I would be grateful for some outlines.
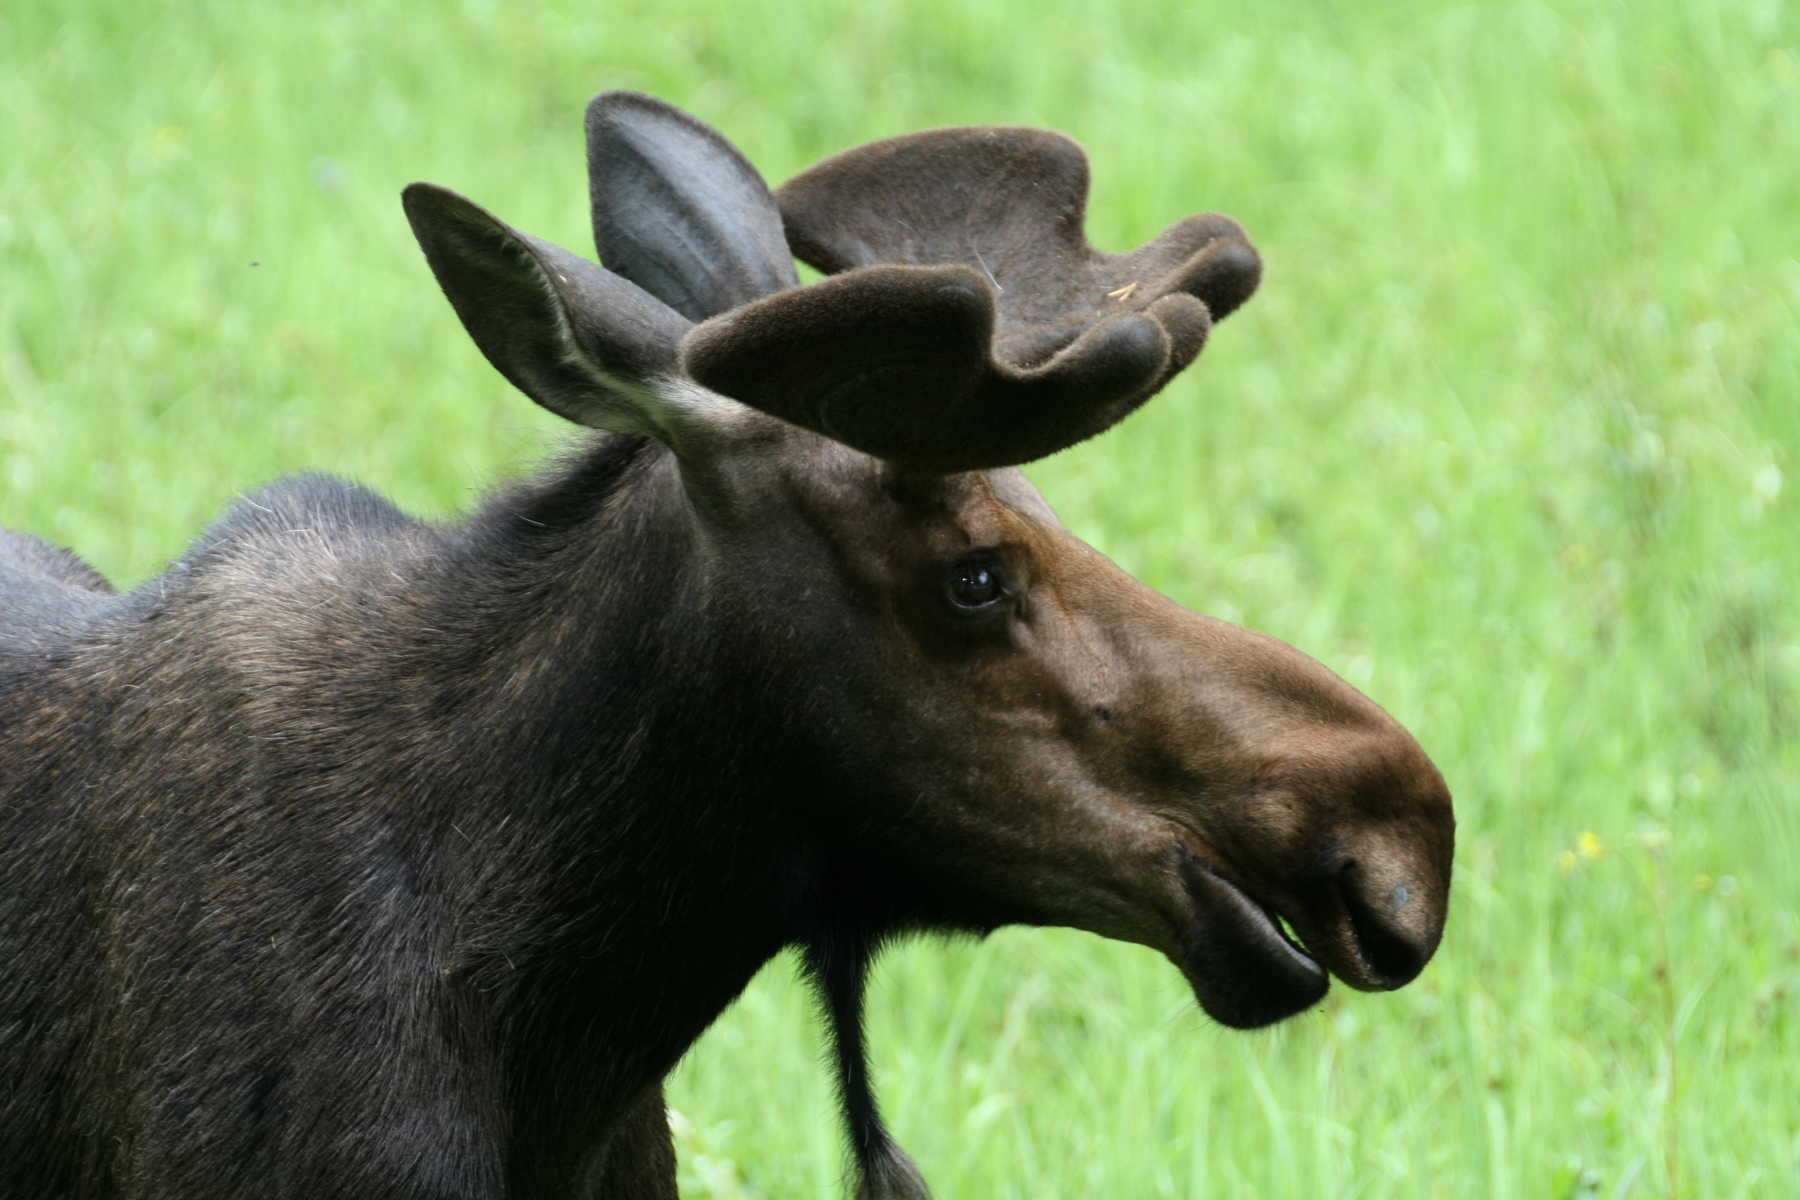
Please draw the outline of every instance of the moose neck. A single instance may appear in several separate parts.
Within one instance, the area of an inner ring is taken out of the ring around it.
[[[714,628],[706,572],[696,559],[694,522],[669,453],[636,438],[602,440],[555,478],[499,496],[465,528],[449,562],[461,578],[426,625],[455,632],[450,645],[478,647],[481,661],[440,663],[435,690],[459,736],[450,761],[440,847],[450,855],[451,893],[465,908],[448,923],[458,931],[449,967],[469,1016],[513,1063],[509,1103],[545,1172],[568,1170],[624,1106],[656,1082],[771,956],[801,931],[813,855],[797,834],[790,806],[792,788],[806,786],[729,631]],[[459,704],[458,680],[483,679],[481,693]]]

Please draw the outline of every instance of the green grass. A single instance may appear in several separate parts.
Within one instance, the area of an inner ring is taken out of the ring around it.
[[[1800,15],[1792,3],[1313,3],[824,0],[499,3],[24,0],[0,10],[0,522],[72,545],[121,583],[145,579],[243,488],[307,466],[359,477],[420,513],[449,513],[559,435],[557,423],[499,381],[467,341],[412,245],[395,193],[418,177],[461,190],[528,230],[587,252],[579,113],[591,92],[621,85],[654,91],[721,127],[775,180],[846,144],[934,124],[998,121],[1053,125],[1085,141],[1096,164],[1091,237],[1117,250],[1202,207],[1232,212],[1252,230],[1270,265],[1263,291],[1179,384],[1116,432],[1030,470],[1076,531],[1182,603],[1283,636],[1345,674],[1412,727],[1452,783],[1461,817],[1456,898],[1443,951],[1417,984],[1391,997],[1344,993],[1278,1030],[1244,1037],[1207,1026],[1172,968],[1148,952],[1062,931],[1009,931],[983,944],[916,943],[888,958],[872,1003],[878,1082],[896,1128],[942,1197],[1762,1197],[1800,1194],[1800,410]],[[842,1160],[804,996],[783,960],[695,1048],[672,1086],[688,1197],[841,1195]]]

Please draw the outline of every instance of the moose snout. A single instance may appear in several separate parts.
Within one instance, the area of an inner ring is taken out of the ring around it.
[[[1366,986],[1371,990],[1393,990],[1416,978],[1433,954],[1441,931],[1441,920],[1430,920],[1420,885],[1389,882],[1361,866],[1357,859],[1347,858],[1339,865],[1331,880],[1356,957],[1364,968],[1362,979],[1346,979],[1354,986]]]
[[[1314,867],[1305,890],[1314,925],[1308,941],[1328,962],[1334,974],[1352,987],[1369,991],[1398,989],[1417,977],[1435,952],[1444,926],[1448,884],[1448,859],[1433,852],[1435,845],[1398,847],[1386,838],[1372,838],[1353,848],[1336,848]]]

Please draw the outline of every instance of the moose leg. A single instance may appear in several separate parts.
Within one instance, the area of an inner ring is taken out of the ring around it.
[[[609,1140],[602,1162],[588,1194],[598,1200],[678,1200],[675,1156],[662,1087],[658,1085],[649,1092]]]

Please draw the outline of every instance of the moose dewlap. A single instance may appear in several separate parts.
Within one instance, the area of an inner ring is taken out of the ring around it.
[[[609,92],[587,110],[596,264],[522,233],[447,190],[413,184],[404,207],[436,278],[481,352],[535,402],[601,433],[540,478],[496,492],[459,524],[417,523],[364,489],[317,476],[277,483],[225,514],[165,575],[121,596],[71,554],[0,532],[0,1189],[7,1198],[674,1198],[676,1175],[660,1084],[680,1056],[773,954],[800,945],[833,1028],[843,1106],[864,1197],[925,1197],[926,1184],[884,1131],[866,1077],[860,1013],[867,964],[885,939],[920,930],[1063,924],[1162,950],[1217,1021],[1253,1028],[1306,1009],[1336,977],[1363,990],[1404,985],[1434,953],[1446,911],[1454,823],[1445,783],[1411,735],[1343,680],[1284,643],[1177,607],[1074,538],[1014,468],[1104,430],[1161,389],[1256,286],[1261,264],[1239,225],[1219,215],[1188,217],[1131,254],[1101,254],[1084,241],[1087,163],[1078,145],[1050,131],[1000,127],[933,130],[847,150],[771,191],[716,131],[651,97]],[[800,286],[793,254],[827,274]]]

